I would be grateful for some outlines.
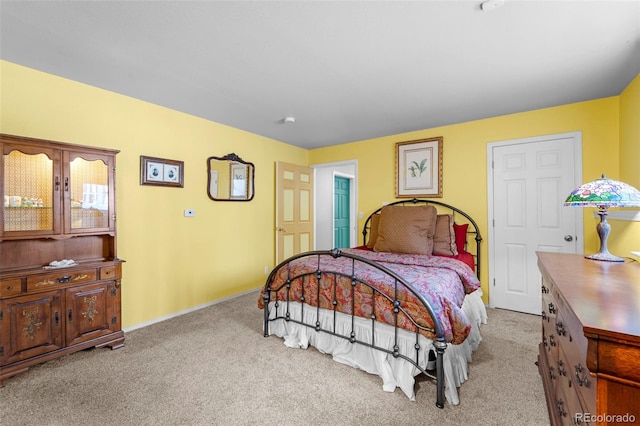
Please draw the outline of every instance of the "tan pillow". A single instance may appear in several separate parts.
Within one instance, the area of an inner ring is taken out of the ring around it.
[[[437,213],[435,207],[424,205],[420,206],[386,206],[381,209],[380,221],[378,227],[378,236],[374,246],[374,251],[413,254],[424,254],[431,255],[433,250],[433,238],[435,231]]]
[[[453,225],[454,221],[452,215],[441,214],[437,216],[434,238],[433,254],[438,255],[446,255],[457,256],[458,252],[457,250],[455,234]]]
[[[377,240],[378,236],[378,230],[379,224],[380,214],[375,214],[371,217],[370,226],[370,234],[367,243],[367,247],[371,249],[373,249]]]

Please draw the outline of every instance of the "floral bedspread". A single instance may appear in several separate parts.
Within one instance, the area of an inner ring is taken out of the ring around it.
[[[435,324],[429,313],[417,296],[400,284],[395,295],[395,280],[384,272],[367,264],[344,257],[320,256],[315,255],[297,259],[282,267],[274,276],[270,300],[291,300],[326,309],[335,309],[341,312],[378,320],[392,325],[396,323],[393,300],[398,299],[401,309],[397,319],[398,326],[415,332],[416,327],[409,317],[420,326],[433,329]],[[353,249],[345,249],[341,250],[373,261],[397,274],[422,295],[432,308],[441,325],[445,341],[455,344],[463,342],[472,328],[461,308],[465,295],[471,293],[481,286],[472,269],[462,262],[450,258],[435,256],[399,254],[366,251]],[[380,292],[389,296],[390,300],[363,284],[352,285],[351,275],[367,283]],[[421,329],[421,333],[431,339],[437,337],[431,332]],[[291,281],[290,289],[285,288],[287,277],[299,277]],[[318,269],[323,272],[319,281],[315,273]],[[263,308],[262,293],[258,302],[258,307]],[[337,272],[347,275],[342,277],[331,272]]]

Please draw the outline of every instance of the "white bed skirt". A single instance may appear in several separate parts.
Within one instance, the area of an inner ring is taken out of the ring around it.
[[[284,339],[285,346],[306,349],[310,344],[322,353],[331,354],[334,360],[379,376],[383,379],[383,391],[394,392],[396,387],[400,387],[410,400],[415,400],[414,388],[416,375],[420,373],[419,369],[404,359],[361,345],[351,343],[343,338],[316,331],[312,328],[283,320],[269,322],[269,332]],[[487,318],[485,306],[481,298],[483,292],[479,289],[466,297],[462,307],[463,311],[472,324],[471,332],[465,341],[458,345],[448,344],[443,359],[445,383],[445,397],[450,404],[459,405],[457,388],[468,378],[468,364],[482,339],[480,333],[480,324],[486,324]],[[375,326],[375,345],[391,349],[394,344],[394,327],[376,321]],[[399,352],[411,359],[416,360],[416,351],[414,347],[417,334],[399,329]],[[371,321],[355,317],[355,333],[358,340],[371,343]],[[418,354],[418,362],[422,368],[426,369],[429,356],[429,350],[433,348],[432,340],[420,335],[419,340],[420,350]],[[348,336],[351,331],[351,316],[336,312],[336,333]],[[322,328],[332,330],[334,311],[320,310],[320,321]],[[317,309],[304,305],[304,324],[316,324]],[[301,316],[301,303],[289,302],[290,318],[299,320]],[[286,308],[286,302],[280,302],[278,315],[283,316]],[[271,301],[270,318],[276,317]]]

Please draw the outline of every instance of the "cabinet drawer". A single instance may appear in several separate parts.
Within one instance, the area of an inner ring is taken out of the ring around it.
[[[62,286],[66,286],[72,284],[77,284],[96,281],[96,269],[86,269],[88,270],[63,271],[59,271],[55,273],[44,275],[29,277],[27,279],[27,291],[39,291],[45,289],[54,288]]]
[[[596,386],[597,382],[595,378],[590,376],[588,369],[584,366],[584,362],[573,359],[565,351],[564,345],[560,351],[560,357],[558,369],[562,378],[559,383],[565,388],[565,393],[567,397],[574,395],[580,401],[580,406],[583,410],[582,413],[596,413]],[[576,403],[570,405],[577,407]],[[580,411],[573,411],[574,414]]]
[[[13,279],[11,280],[5,280],[0,282],[0,298],[9,297],[20,294],[21,292],[21,279]]]
[[[104,267],[100,268],[100,279],[102,280],[106,280],[113,279],[117,278],[117,270],[116,266],[107,266],[109,267]]]

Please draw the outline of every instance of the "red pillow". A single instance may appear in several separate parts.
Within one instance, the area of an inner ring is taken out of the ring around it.
[[[459,225],[455,223],[453,225],[455,235],[456,245],[458,253],[466,252],[465,248],[467,235],[467,231],[469,224],[465,224]]]

